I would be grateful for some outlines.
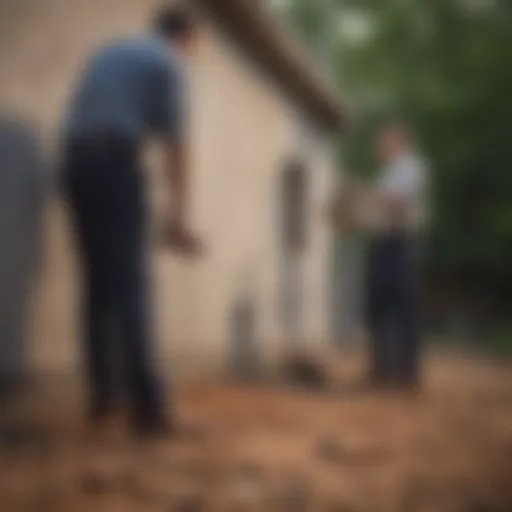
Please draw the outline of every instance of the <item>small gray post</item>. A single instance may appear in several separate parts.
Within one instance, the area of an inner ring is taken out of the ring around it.
[[[361,239],[356,235],[344,235],[342,240],[339,240],[335,247],[335,258],[333,274],[333,315],[334,331],[337,342],[342,345],[357,338],[364,326],[364,290],[365,286],[364,265],[364,249]]]
[[[253,380],[259,378],[261,374],[261,363],[258,352],[256,326],[256,309],[254,301],[248,294],[237,299],[233,307],[231,320],[232,330],[232,339],[231,362],[233,371],[236,378],[242,380]]]

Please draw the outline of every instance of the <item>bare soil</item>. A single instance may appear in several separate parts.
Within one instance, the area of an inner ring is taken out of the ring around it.
[[[512,366],[447,355],[430,358],[426,366],[425,387],[420,395],[388,390],[372,392],[356,385],[362,372],[360,359],[351,357],[333,365],[330,390],[308,392],[275,385],[243,386],[217,380],[179,385],[175,396],[183,415],[204,427],[204,437],[139,443],[131,438],[121,415],[108,428],[94,430],[83,423],[83,401],[74,380],[61,380],[41,387],[24,403],[11,408],[5,426],[16,420],[26,427],[25,431],[4,429],[0,458],[0,511],[5,512],[142,512],[250,511],[275,512],[477,512],[512,511]]]

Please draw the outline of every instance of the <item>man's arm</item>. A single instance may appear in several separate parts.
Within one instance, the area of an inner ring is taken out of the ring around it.
[[[188,202],[189,198],[188,177],[188,154],[186,144],[181,141],[174,142],[170,141],[167,146],[166,154],[167,156],[167,174],[170,186],[169,195],[171,199],[170,204],[170,221],[166,228],[165,239],[166,243],[172,248],[182,253],[189,255],[196,255],[200,249],[200,245],[199,241],[190,231],[188,225]]]
[[[165,171],[168,179],[170,204],[169,214],[170,218],[167,224],[165,239],[167,243],[174,249],[189,254],[195,254],[199,248],[199,243],[189,230],[188,223],[189,197],[189,151],[187,142],[186,117],[186,102],[185,85],[179,69],[169,66],[161,73],[160,91],[163,104],[161,108],[162,116],[160,131],[165,140]]]
[[[163,143],[165,154],[165,171],[169,186],[170,212],[174,224],[181,226],[185,225],[186,205],[188,198],[187,190],[188,178],[188,158],[186,144],[187,137],[186,120],[186,92],[182,71],[176,63],[163,57],[158,63],[155,88],[153,92],[154,98],[154,107],[155,131]]]
[[[170,215],[174,225],[184,227],[187,223],[187,217],[189,193],[188,168],[188,157],[186,144],[183,139],[178,141],[169,141],[166,150],[166,167],[169,184],[169,192],[171,208]]]
[[[401,225],[406,219],[407,212],[410,207],[411,198],[409,196],[395,192],[385,191],[378,191],[376,194],[377,207],[383,217],[389,220],[393,225]]]
[[[380,218],[384,218],[394,222],[401,222],[406,214],[409,202],[409,197],[383,190],[380,186],[367,184],[351,179],[345,186],[337,198],[336,219],[337,228],[341,230],[347,231],[371,229]]]

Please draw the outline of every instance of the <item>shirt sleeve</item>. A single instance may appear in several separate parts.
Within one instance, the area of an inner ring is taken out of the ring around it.
[[[155,91],[155,118],[154,129],[157,135],[173,139],[178,139],[183,137],[185,131],[187,103],[185,81],[184,74],[177,64],[172,61],[161,63],[158,70]]]

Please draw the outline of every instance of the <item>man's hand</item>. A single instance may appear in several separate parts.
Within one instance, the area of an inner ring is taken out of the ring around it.
[[[200,256],[203,251],[203,247],[198,237],[192,234],[190,231],[180,224],[172,223],[164,230],[164,242],[167,247],[181,255],[189,257],[195,257]]]
[[[329,213],[331,223],[337,231],[349,232],[357,230],[361,227],[360,211],[362,202],[364,195],[364,191],[363,186],[352,178],[345,181],[343,185],[335,195],[330,206]]]

